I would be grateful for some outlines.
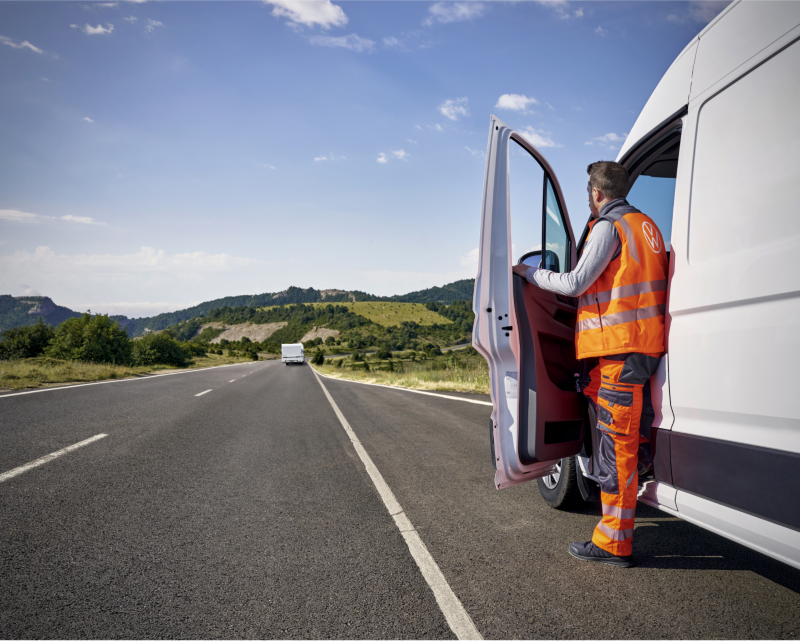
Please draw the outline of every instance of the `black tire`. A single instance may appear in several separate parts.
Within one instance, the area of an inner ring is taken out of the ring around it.
[[[576,474],[578,465],[574,456],[565,458],[560,461],[560,468],[557,474],[553,474],[536,480],[542,497],[549,506],[555,509],[565,510],[580,504],[582,500],[578,486]]]

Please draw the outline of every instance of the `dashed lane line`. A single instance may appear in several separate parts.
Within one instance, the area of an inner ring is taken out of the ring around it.
[[[198,394],[195,394],[196,397],[198,397],[213,391],[213,388],[204,391]]]
[[[437,393],[394,386],[373,383],[329,376],[317,371],[316,369],[312,368],[317,375],[333,380],[372,386],[383,388],[432,396],[470,403],[488,406],[493,406],[491,402],[477,400],[458,397]]]
[[[384,479],[325,386],[316,370],[312,369],[325,395],[358,454],[387,509],[394,520],[408,546],[410,552],[427,583],[433,592],[436,600],[451,629],[459,639],[483,639],[468,613],[452,590],[440,569]]]
[[[69,385],[65,385],[60,387],[54,387],[4,394],[0,393],[0,399],[17,396],[47,392],[80,388],[88,386],[100,385],[148,380],[161,377],[201,372],[221,368],[252,364],[253,363],[239,363],[229,364],[176,372],[170,372],[162,374],[157,374],[139,378],[130,378]],[[265,361],[268,363],[272,361]]]
[[[0,474],[0,482],[3,482],[18,475],[51,461],[63,455],[106,437],[108,434],[99,434],[85,440],[39,458],[22,466],[13,469],[7,472]]]

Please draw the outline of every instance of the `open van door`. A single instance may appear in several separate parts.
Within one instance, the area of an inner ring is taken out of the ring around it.
[[[573,233],[558,180],[542,154],[523,136],[492,116],[486,164],[479,252],[479,269],[476,279],[473,305],[475,316],[472,345],[488,360],[493,407],[491,429],[492,458],[496,469],[495,486],[500,489],[549,475],[559,459],[577,454],[581,449],[588,422],[585,397],[574,389],[578,365],[575,356],[574,335],[578,301],[547,292],[512,274],[512,261],[530,264],[561,272],[567,272],[577,263]],[[518,245],[517,229],[512,229],[512,218],[519,230],[527,229],[531,238]],[[514,251],[522,255],[515,261]]]

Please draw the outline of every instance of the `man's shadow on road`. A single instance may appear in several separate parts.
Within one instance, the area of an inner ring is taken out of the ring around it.
[[[800,595],[800,571],[788,565],[700,527],[646,505],[639,503],[637,507],[634,541],[634,558],[638,568],[677,570],[706,570],[751,571]],[[575,512],[596,515],[599,521],[601,514],[599,501],[594,501]]]

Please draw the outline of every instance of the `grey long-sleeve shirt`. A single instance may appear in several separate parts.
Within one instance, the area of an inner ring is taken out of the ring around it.
[[[558,273],[536,267],[530,267],[526,273],[526,279],[530,282],[545,290],[566,296],[576,297],[581,295],[594,283],[621,248],[621,242],[616,228],[612,221],[600,219],[593,227],[578,264],[570,273]]]

